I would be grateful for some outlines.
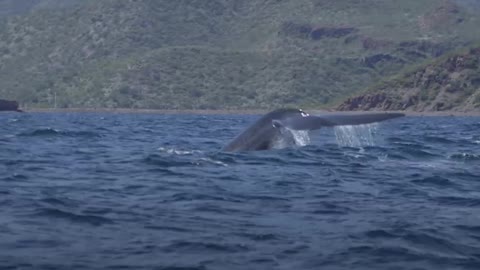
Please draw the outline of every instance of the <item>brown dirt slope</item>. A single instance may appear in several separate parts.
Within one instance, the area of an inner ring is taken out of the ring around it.
[[[336,108],[339,110],[351,111],[362,110],[399,110],[423,112],[441,111],[474,112],[480,112],[480,45],[460,52],[450,54],[386,80],[368,89],[362,94],[347,99]]]

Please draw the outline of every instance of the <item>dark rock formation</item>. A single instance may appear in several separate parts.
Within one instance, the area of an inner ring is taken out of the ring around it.
[[[287,22],[282,25],[280,32],[286,35],[301,38],[307,39],[318,40],[325,38],[340,38],[346,36],[350,34],[358,31],[358,29],[353,27],[329,27],[315,26],[308,24],[300,24],[292,22]]]
[[[377,39],[369,37],[363,37],[361,41],[362,43],[362,47],[366,50],[376,50],[385,48],[390,46],[393,45],[393,42],[386,40]]]
[[[20,111],[18,102],[14,101],[4,100],[0,99],[0,111]]]
[[[405,61],[401,59],[391,55],[387,54],[376,54],[364,58],[364,64],[367,66],[371,68],[375,68],[375,64],[376,65],[381,62],[393,62],[402,64],[406,62]]]
[[[401,52],[402,51],[407,54],[411,53],[415,53],[414,57],[422,56],[424,59],[428,54],[434,57],[438,57],[451,50],[450,44],[444,43],[437,43],[429,41],[405,41],[405,42],[399,42],[397,51]]]
[[[346,111],[369,110],[373,108],[377,108],[380,107],[384,108],[386,104],[385,103],[391,104],[387,97],[384,93],[379,93],[381,94],[366,95],[350,98],[348,99],[337,108],[339,110]]]
[[[439,59],[435,62],[427,64],[417,69],[392,78],[368,90],[365,94],[350,98],[345,101],[336,108],[339,110],[351,111],[362,110],[400,110],[423,111],[480,111],[480,47],[476,47],[465,51],[456,53]]]
[[[461,24],[465,20],[462,16],[459,6],[452,0],[443,0],[439,6],[423,15],[418,18],[418,24],[421,30],[426,31],[430,31],[447,27],[453,24]]]
[[[310,33],[310,38],[314,40],[319,40],[323,38],[338,38],[346,36],[359,30],[353,27],[317,27],[312,29]]]

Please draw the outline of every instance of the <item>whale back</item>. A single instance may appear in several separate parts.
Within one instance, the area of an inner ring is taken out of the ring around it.
[[[275,110],[266,114],[260,118],[253,124],[241,133],[222,149],[224,151],[240,151],[263,150],[271,149],[276,138],[281,135],[279,129],[274,126],[274,120],[281,120],[296,116],[302,116],[303,111],[299,109],[284,108]]]

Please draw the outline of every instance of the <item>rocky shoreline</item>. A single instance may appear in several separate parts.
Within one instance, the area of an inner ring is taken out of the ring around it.
[[[268,113],[271,110],[263,109],[225,110],[173,110],[151,109],[129,109],[121,108],[117,109],[99,108],[79,108],[57,109],[31,108],[33,109],[24,110],[27,112],[44,113],[119,113],[136,114],[134,113],[143,114],[181,114],[216,115],[224,114],[231,115],[238,114],[243,115],[248,114],[252,115]],[[480,112],[476,111],[469,112],[447,111],[416,112],[414,111],[364,111],[360,110],[350,111],[328,110],[309,109],[305,109],[308,113],[315,114],[330,113],[351,114],[355,114],[367,112],[381,113],[388,112],[403,113],[408,116],[480,116]]]
[[[8,100],[0,99],[0,111],[14,111],[21,112],[20,108],[19,110],[19,105],[17,101]]]
[[[473,48],[442,57],[432,62],[411,71],[396,76],[370,89],[364,93],[347,99],[336,108],[339,110],[352,111],[357,110],[361,111],[380,110],[395,110],[435,112],[476,113],[480,113],[480,45]]]

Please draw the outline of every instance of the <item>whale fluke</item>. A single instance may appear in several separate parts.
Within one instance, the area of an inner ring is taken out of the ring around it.
[[[315,130],[324,127],[331,127],[345,125],[355,125],[366,124],[384,121],[386,120],[406,116],[402,113],[360,113],[356,114],[342,114],[320,115],[299,115],[279,120],[272,120],[274,126],[278,127],[282,126],[294,130]]]
[[[282,135],[282,130],[285,128],[293,130],[302,130],[309,131],[319,129],[323,127],[331,127],[345,125],[356,125],[373,123],[404,116],[402,113],[370,113],[338,114],[310,115],[299,109],[279,109],[268,113],[256,121],[256,122],[241,133],[222,149],[224,151],[243,151],[266,150],[274,148],[276,142]]]

